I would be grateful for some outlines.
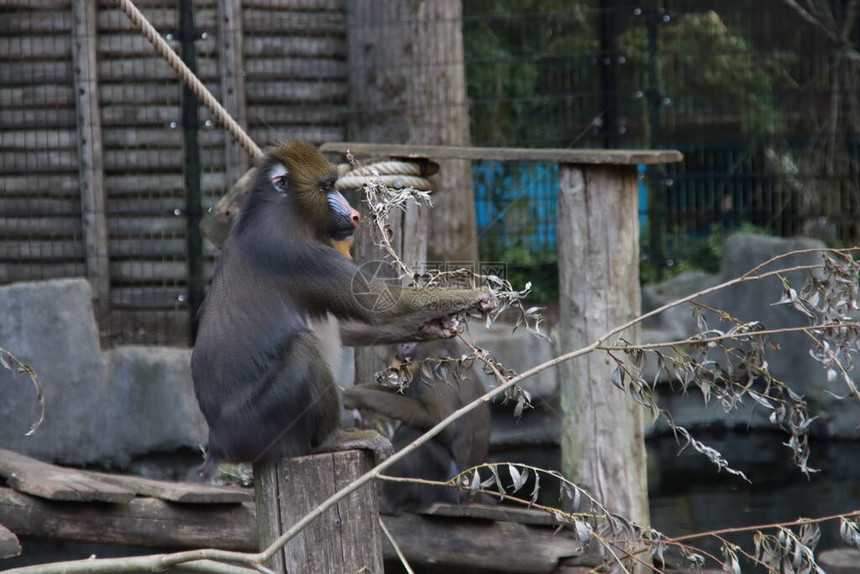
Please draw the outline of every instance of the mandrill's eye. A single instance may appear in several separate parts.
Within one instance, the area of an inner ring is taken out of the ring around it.
[[[287,174],[283,174],[272,177],[272,182],[274,187],[278,192],[282,193],[286,193],[288,184],[287,179]]]

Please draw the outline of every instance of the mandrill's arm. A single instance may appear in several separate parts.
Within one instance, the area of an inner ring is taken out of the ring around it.
[[[455,314],[427,320],[423,323],[413,320],[401,320],[383,325],[373,325],[352,320],[340,321],[340,333],[342,344],[350,346],[384,345],[414,342],[422,342],[453,338],[461,329],[459,320]]]

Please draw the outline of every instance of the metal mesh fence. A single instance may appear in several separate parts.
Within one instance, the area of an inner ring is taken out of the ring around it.
[[[813,235],[835,244],[855,242],[860,234],[860,171],[858,167],[858,25],[842,2],[818,2],[811,20],[783,0],[642,0],[463,0],[461,22],[445,22],[446,35],[462,30],[472,145],[488,146],[680,148],[686,162],[641,173],[644,278],[657,278],[668,269],[717,265],[719,237],[732,230],[748,229],[781,235]],[[82,276],[91,279],[104,343],[187,344],[193,332],[194,312],[213,267],[216,250],[197,235],[196,222],[249,164],[243,152],[185,92],[176,76],[112,2],[80,0],[6,0],[0,3],[0,283]],[[340,0],[146,0],[137,4],[260,145],[288,136],[315,142],[345,140],[358,115],[351,100],[348,4]],[[536,298],[554,297],[556,171],[550,164],[474,163],[472,170],[480,253],[483,260],[508,262],[509,270],[536,281]],[[389,110],[443,117],[445,101],[411,102],[392,99]],[[410,22],[382,16],[374,33],[404,29]],[[397,94],[397,85],[376,87]]]

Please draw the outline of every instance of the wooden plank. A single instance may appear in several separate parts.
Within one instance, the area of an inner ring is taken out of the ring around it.
[[[35,196],[39,199],[54,197],[60,197],[79,196],[79,186],[77,176],[36,173],[26,175],[4,175],[0,182],[0,192],[9,196]]]
[[[27,61],[7,62],[0,69],[0,83],[5,84],[61,83],[71,83],[73,79],[73,66],[70,58],[68,61],[41,61],[31,62]]]
[[[74,237],[80,237],[82,232],[81,227],[81,220],[79,216],[72,217],[54,217],[0,218],[0,235],[7,239],[20,238],[25,238]]]
[[[122,261],[112,261],[110,267],[112,278],[116,281],[130,283],[136,283],[142,281],[184,283],[187,278],[186,261],[160,261],[138,260],[124,260]]]
[[[0,87],[0,102],[4,103],[4,108],[13,108],[41,106],[48,107],[74,106],[74,87],[63,85],[31,85],[29,86],[6,86]]]
[[[61,10],[69,8],[69,0],[0,0],[0,9],[5,10],[14,10],[18,9],[35,10]]]
[[[315,82],[305,81],[264,81],[248,80],[247,84],[249,105],[264,103],[280,104],[291,103],[311,104],[345,102],[348,95],[348,86],[346,81],[340,80],[328,80]]]
[[[19,151],[11,151],[0,154],[0,172],[17,174],[24,173],[38,173],[64,171],[79,173],[78,154],[76,150],[34,150],[29,152]]]
[[[287,137],[294,138],[314,144],[319,144],[326,141],[331,141],[345,134],[345,128],[341,126],[304,126],[272,124],[264,128],[255,128],[248,131],[253,140],[260,145],[268,145],[276,143]]]
[[[138,127],[124,126],[122,127],[110,127],[103,130],[103,140],[107,148],[131,148],[135,147],[154,148],[171,148],[178,149],[182,144],[181,130],[177,129],[171,129],[164,127]],[[225,139],[230,136],[220,129],[210,129],[203,127],[199,133],[200,146],[204,149],[208,148],[223,147]],[[134,150],[128,150],[128,153],[134,153]]]
[[[0,449],[0,475],[6,478],[6,483],[15,490],[50,500],[65,501],[90,501],[126,503],[134,499],[135,493],[127,488],[101,482],[90,477],[88,473],[74,469],[57,467],[9,450]],[[11,525],[7,520],[0,518],[0,523]],[[13,527],[13,531],[18,531]]]
[[[187,246],[184,238],[144,238],[136,237],[124,239],[110,239],[110,252],[112,257],[135,258],[149,258],[156,257],[174,259],[180,259],[187,256]],[[213,257],[218,256],[218,250],[210,244],[204,244],[204,254]]]
[[[435,503],[431,506],[417,512],[422,515],[455,518],[465,518],[509,522],[521,524],[555,527],[556,523],[548,512],[512,506],[481,504],[474,503],[465,504]]]
[[[96,5],[92,0],[72,0],[74,22],[72,50],[75,67],[75,83],[78,130],[80,205],[86,257],[87,277],[92,289],[94,308],[98,316],[104,316],[109,309],[110,295],[110,284],[106,213],[105,214],[104,159],[100,120],[100,109],[98,95],[97,52],[96,46],[97,30]]]
[[[143,287],[121,287],[112,289],[111,295],[112,309],[121,309],[140,310],[147,309],[174,309],[186,307],[185,299],[187,295],[187,288],[180,286],[147,286]]]
[[[226,110],[243,129],[247,129],[247,113],[245,75],[243,56],[243,46],[244,42],[242,0],[219,0],[218,5],[218,45],[220,62],[222,103]],[[235,181],[249,168],[250,158],[240,144],[233,138],[228,136],[224,141],[225,165],[225,175],[228,181]]]
[[[0,559],[14,557],[20,555],[22,550],[19,542],[14,533],[0,523]]]
[[[284,0],[243,0],[244,8],[262,8],[274,10],[285,10],[285,8],[291,11],[324,11],[341,12],[345,10],[345,0],[290,0],[288,4],[285,4]]]
[[[76,115],[74,109],[10,109],[2,108],[0,112],[0,125],[7,129],[22,128],[34,128],[38,129],[55,128],[76,128]],[[43,105],[33,101],[33,108]]]
[[[150,57],[157,54],[150,42],[138,32],[136,33],[107,35],[103,34],[99,35],[98,42],[98,55],[102,58],[129,58]],[[175,37],[171,39],[164,38],[174,51],[178,52],[179,42]],[[176,27],[174,23],[171,27]]]
[[[282,57],[305,57],[309,58],[324,57],[344,57],[346,53],[346,46],[344,38],[297,36],[285,37],[277,35],[273,36],[266,36],[246,37],[244,51],[246,57],[265,57],[274,59]]]
[[[365,156],[385,156],[405,158],[452,159],[515,161],[528,161],[580,165],[622,165],[655,164],[679,162],[683,160],[683,155],[675,150],[605,150],[571,149],[505,148],[377,144],[345,142],[333,142],[322,145],[320,151],[344,153],[348,150],[355,154]]]
[[[184,186],[181,174],[142,173],[133,175],[108,173],[105,179],[110,199],[125,195],[135,195],[144,197],[156,195],[165,195],[176,194],[184,196]],[[201,184],[204,194],[220,195],[229,187],[222,173],[214,172],[203,172],[201,180]]]
[[[344,35],[346,30],[346,17],[344,12],[320,12],[276,11],[269,8],[265,9],[247,8],[243,11],[244,31],[249,34],[317,35]]]
[[[254,58],[248,57],[245,61],[245,70],[248,77],[257,80],[265,79],[270,80],[282,79],[289,80],[296,80],[339,79],[346,82],[348,78],[347,62],[342,58],[316,58],[296,57],[280,58],[260,57]]]
[[[125,171],[140,170],[144,171],[157,170],[181,171],[183,166],[183,158],[179,149],[137,149],[132,152],[125,150],[106,150],[104,154],[104,165],[106,169],[117,171]],[[205,170],[222,169],[224,164],[224,149],[213,149],[201,155],[201,168]]]
[[[368,484],[346,498],[316,520],[285,545],[282,556],[285,572],[323,572],[337,574],[355,573],[364,569],[370,572],[383,572],[381,534],[377,524],[378,508],[375,485]],[[256,489],[258,505],[260,543],[262,548],[339,489],[346,486],[372,467],[372,454],[366,451],[345,451],[282,460],[274,464],[255,466],[255,476],[268,475]]]
[[[45,150],[68,149],[76,149],[78,139],[77,132],[71,129],[46,129],[37,131],[31,130],[7,130],[0,131],[0,148],[5,152],[13,150],[19,151],[26,150]]]
[[[29,35],[14,37],[0,37],[0,61],[10,62],[21,61],[22,57],[26,58],[29,63],[41,60],[63,60],[71,57],[71,38],[62,36],[35,36]]]
[[[80,215],[81,203],[79,198],[62,199],[50,198],[30,198],[24,199],[0,197],[0,217],[20,217],[43,216],[66,215]]]
[[[36,281],[85,276],[86,268],[83,262],[68,261],[61,263],[49,263],[41,262],[37,264],[30,262],[0,262],[0,280],[1,284],[23,281]]]
[[[343,132],[348,109],[345,104],[319,104],[312,106],[303,106],[287,107],[280,105],[261,105],[249,105],[249,113],[250,123],[255,126],[284,125],[298,126],[307,125],[319,127],[324,126],[333,126],[341,128]]]
[[[173,106],[179,107],[181,95],[181,83],[155,83],[142,81],[134,83],[128,82],[113,83],[101,82],[100,87],[100,100],[103,105],[110,106],[136,104],[149,104],[168,107]]]
[[[173,482],[151,479],[143,477],[95,472],[89,472],[93,476],[104,481],[133,491],[137,494],[169,501],[194,504],[236,504],[254,501],[252,490],[246,488],[208,485],[185,482]]]
[[[179,126],[181,111],[179,106],[169,105],[146,106],[129,104],[123,105],[116,105],[104,106],[102,112],[102,121],[104,126],[119,126],[123,127],[132,126],[158,126],[162,128],[173,125]]]
[[[635,167],[561,165],[559,176],[558,220],[559,316],[560,353],[579,349],[640,314],[638,196]],[[560,386],[562,410],[562,466],[564,475],[578,484],[590,485],[592,495],[612,511],[642,525],[649,524],[643,418],[641,410],[628,395],[613,385],[614,363],[601,353],[593,353],[559,366],[559,380],[570,382]],[[640,330],[634,328],[622,334],[627,341],[638,343]]]
[[[58,260],[84,260],[84,249],[81,240],[67,239],[65,240],[32,240],[16,241],[0,240],[0,259],[11,260],[43,261]]]
[[[426,518],[404,512],[401,516],[384,516],[383,520],[412,566],[416,568],[431,568],[435,571],[468,571],[473,568],[482,571],[513,573],[552,573],[561,559],[582,555],[579,543],[563,532],[553,536],[550,529],[518,524],[479,520],[461,520],[437,517]],[[384,546],[387,561],[393,552],[386,539]]]
[[[183,505],[152,498],[137,498],[126,504],[78,504],[60,503],[34,497],[6,488],[0,488],[0,521],[20,536],[62,540],[172,548],[206,548],[215,546],[225,550],[252,551],[256,549],[253,504]]]
[[[48,14],[26,9],[30,7],[22,0],[22,11],[12,12],[4,11],[4,16],[0,21],[0,35],[9,36],[28,34],[50,34],[69,33],[72,27],[72,18],[67,1],[62,11],[54,9]]]
[[[103,82],[142,81],[180,81],[170,66],[159,56],[154,54],[150,57],[125,58],[118,60],[103,60],[98,63],[98,73]],[[214,59],[201,59],[198,64],[198,77],[203,81],[218,80],[218,65]]]

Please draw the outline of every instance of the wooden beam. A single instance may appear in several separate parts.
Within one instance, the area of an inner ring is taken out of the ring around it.
[[[323,572],[335,574],[350,574],[361,571],[383,572],[381,532],[378,525],[378,505],[375,484],[369,483],[344,499],[300,532],[273,558],[271,566],[278,572]],[[256,499],[260,550],[264,549],[300,519],[340,489],[348,485],[372,468],[372,454],[367,451],[351,450],[289,459],[254,465]]]
[[[319,151],[344,153],[348,150],[357,155],[368,156],[387,156],[400,158],[453,159],[510,161],[527,161],[581,165],[585,164],[618,165],[657,164],[679,162],[683,160],[683,155],[677,150],[618,150],[507,148],[442,146],[430,145],[401,145],[346,142],[331,142],[321,146]]]
[[[243,31],[242,0],[218,0],[218,45],[220,65],[222,102],[225,108],[243,129],[247,129],[247,109],[245,97],[245,74],[243,62]],[[249,163],[248,155],[236,140],[225,133],[225,173],[227,181],[234,182],[247,170]]]
[[[565,353],[581,348],[640,314],[638,195],[636,167],[632,165],[573,166],[561,165],[559,173],[558,222],[559,310],[559,353]],[[562,466],[565,476],[589,489],[596,499],[610,510],[644,526],[649,522],[643,419],[641,410],[628,395],[613,384],[614,363],[604,352],[598,351],[559,366],[560,391],[562,402]],[[637,344],[640,332],[637,326],[622,334],[627,341]]]
[[[73,56],[79,144],[79,166],[81,193],[81,211],[85,244],[87,277],[93,290],[94,308],[99,316],[103,316],[109,311],[110,299],[110,285],[106,215],[105,211],[104,164],[97,77],[97,3],[90,0],[73,0]]]
[[[17,492],[9,488],[0,488],[0,521],[19,536],[113,544],[126,544],[150,547],[185,548],[217,548],[226,550],[253,551],[257,548],[253,503],[197,505],[176,504],[153,498],[136,498],[125,504],[79,504],[51,501]]]

